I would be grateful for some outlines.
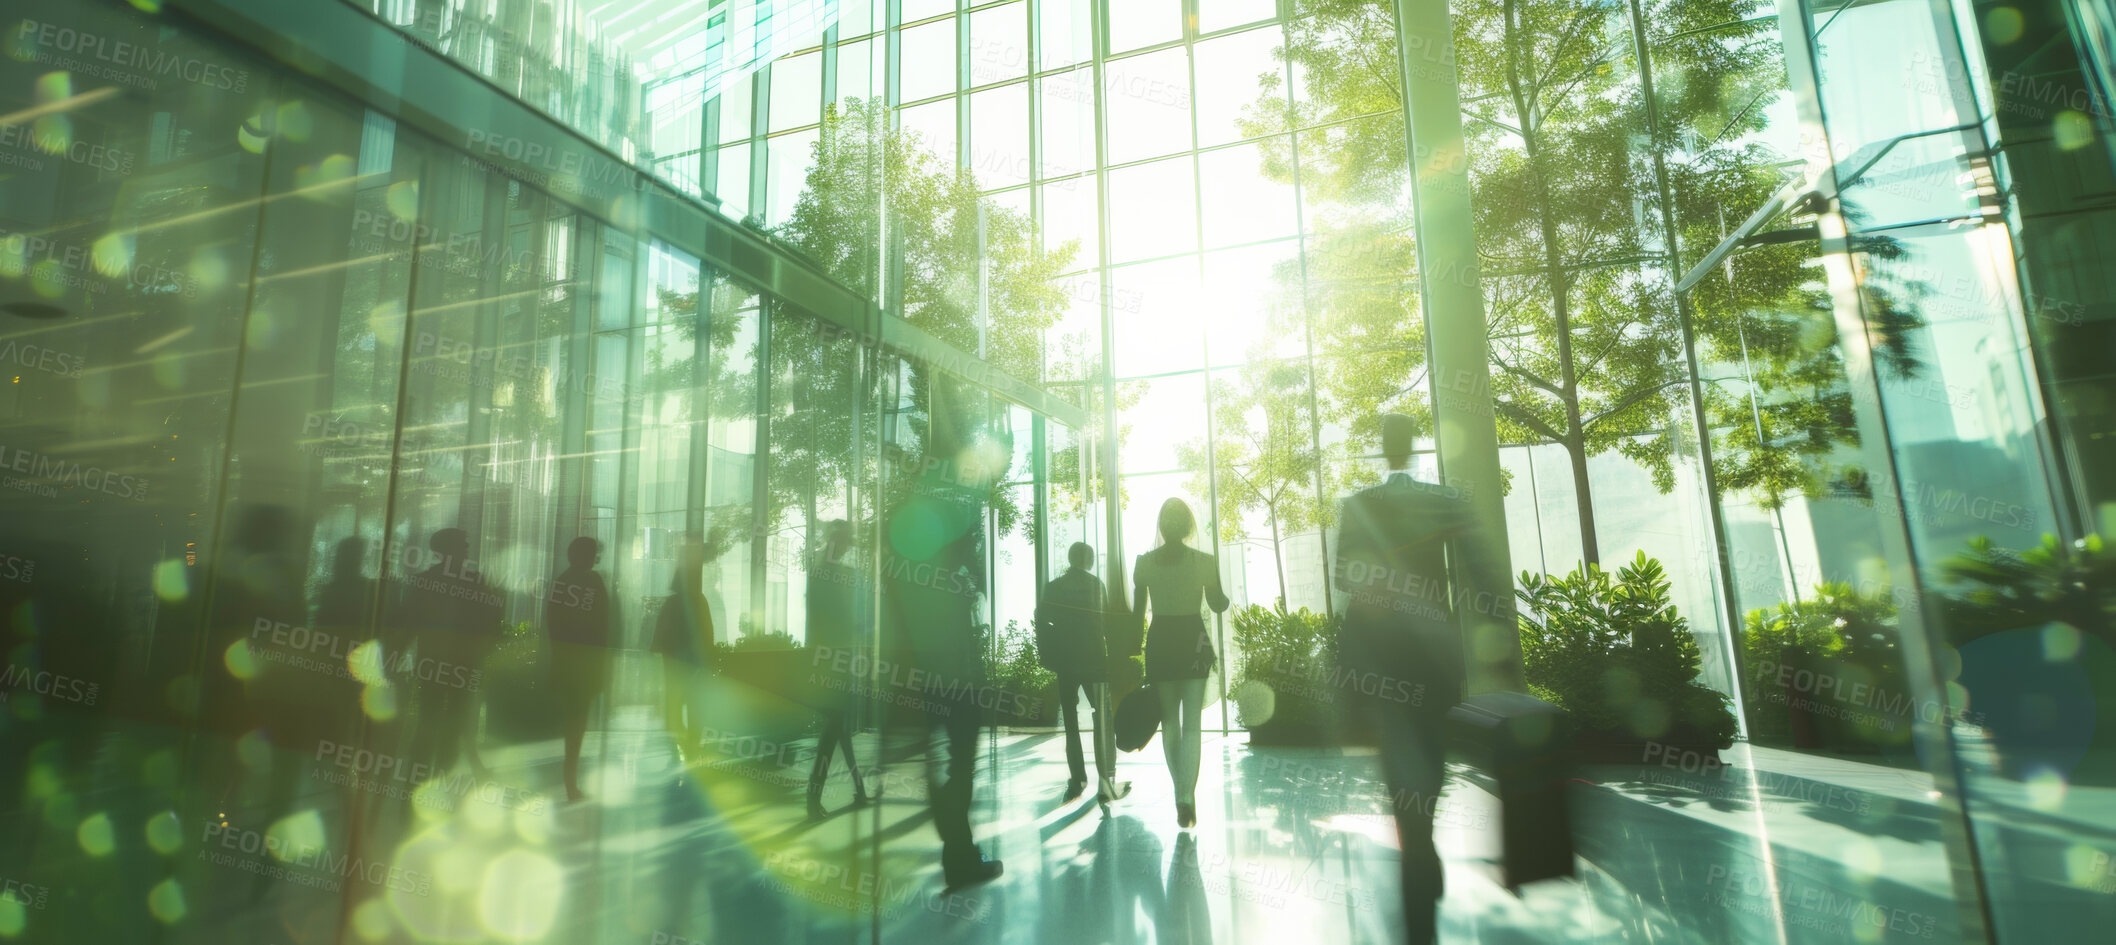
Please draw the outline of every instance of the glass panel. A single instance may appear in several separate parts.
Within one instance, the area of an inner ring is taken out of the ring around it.
[[[957,91],[956,24],[952,18],[901,30],[900,46],[903,59],[900,68],[900,102],[913,102]]]
[[[714,618],[716,640],[733,643],[763,631],[761,602],[752,598],[750,570],[758,524],[755,489],[758,466],[757,374],[759,366],[760,295],[737,282],[716,275],[710,287],[710,302],[705,314],[708,333],[703,387],[705,394],[704,419],[706,444],[703,530],[705,535],[704,598]]]
[[[1095,144],[1095,114],[1096,92],[1091,71],[1081,70],[1047,76],[1037,81],[1041,127],[1041,175],[1046,178],[1066,176],[1093,169],[1096,161]]]
[[[1188,62],[1184,49],[1172,49],[1108,63],[1105,71],[1107,148],[1109,163],[1120,164],[1169,154],[1192,147]]]
[[[975,87],[1025,76],[1028,70],[1027,2],[1016,2],[980,10],[970,15],[970,44],[971,86]]]
[[[1267,151],[1257,144],[1200,153],[1199,158],[1199,189],[1204,196],[1202,228],[1208,249],[1295,235],[1298,229],[1294,188],[1290,181],[1275,180],[1262,166]]]
[[[1257,120],[1246,113],[1252,108],[1282,108],[1285,101],[1285,67],[1273,50],[1285,44],[1282,30],[1272,27],[1231,35],[1196,44],[1194,53],[1199,146],[1209,146],[1261,134],[1264,129],[1249,127]]]
[[[1271,18],[1276,14],[1277,0],[1209,0],[1198,5],[1198,28],[1200,32],[1211,32]]]
[[[1184,157],[1109,171],[1110,247],[1112,262],[1124,262],[1197,250],[1197,207],[1191,159]]]
[[[982,189],[994,189],[1026,183],[1029,179],[1030,163],[1028,116],[1028,83],[1018,83],[977,93],[970,98],[971,118],[971,171]]]
[[[1181,38],[1183,31],[1181,0],[1126,0],[1108,5],[1109,29],[1109,51],[1114,54]]]
[[[784,224],[791,217],[795,203],[809,184],[809,172],[815,165],[815,149],[820,136],[819,130],[811,129],[769,139],[765,144],[768,149],[766,225]]]
[[[1116,370],[1119,377],[1136,377],[1201,367],[1209,322],[1208,310],[1202,305],[1197,259],[1191,256],[1110,269],[1113,298],[1138,299],[1138,313],[1112,312],[1112,322],[1116,336]]]
[[[1075,259],[1086,264],[1098,260],[1099,241],[1097,181],[1093,174],[1059,181],[1044,185],[1041,190],[1043,216],[1039,232],[1046,250],[1053,250],[1068,242],[1077,241],[1078,249]]]
[[[1037,2],[1038,44],[1038,68],[1044,70],[1064,67],[1088,61],[1094,56],[1091,23],[1092,9],[1087,2]]]
[[[1208,253],[1204,255],[1203,311],[1208,312],[1210,357],[1214,366],[1237,365],[1252,360],[1303,355],[1306,342],[1299,291],[1287,287],[1299,285],[1299,245],[1291,240],[1259,246]],[[1363,358],[1355,369],[1373,373],[1385,361]]]
[[[841,44],[838,54],[836,95],[839,109],[843,109],[849,100],[863,100],[875,96],[882,85],[877,79],[879,65],[875,62],[878,48],[874,39]]]
[[[745,80],[731,83],[719,97],[719,143],[726,144],[749,139],[753,132],[751,113],[754,89],[753,83]]]
[[[821,103],[821,53],[809,53],[774,62],[770,71],[770,132],[777,132],[800,126],[814,124],[819,120]]]
[[[945,167],[954,167],[957,162],[956,136],[957,132],[956,115],[957,99],[949,98],[922,105],[902,109],[897,113],[902,131],[907,135],[916,137],[917,147],[939,158]]]
[[[719,199],[722,212],[732,218],[741,219],[749,214],[751,163],[750,152],[752,145],[742,144],[721,148],[718,155],[718,184],[714,195]]]

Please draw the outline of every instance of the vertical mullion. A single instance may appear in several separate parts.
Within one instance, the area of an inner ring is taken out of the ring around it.
[[[747,216],[761,220],[765,219],[767,194],[768,146],[766,137],[769,126],[769,109],[772,66],[767,64],[750,77],[753,84],[750,123],[750,168]]]
[[[1826,274],[1846,382],[1869,473],[1873,495],[1894,497],[1891,501],[1875,501],[1880,557],[1890,585],[1910,589],[1913,600],[1930,601],[1917,568],[1885,400],[1862,307],[1861,277],[1851,257],[1851,229],[1837,198],[1816,216],[1820,235],[1819,256]],[[1965,941],[1996,942],[1984,871],[1969,811],[1958,747],[1945,715],[1937,722],[1927,722],[1923,713],[1912,713],[1913,740],[1935,750],[1923,756],[1938,792],[1939,828],[1948,857],[1949,877]],[[1789,78],[1804,137],[1819,143],[1823,154],[1834,154],[1808,5],[1804,0],[1780,0],[1778,18]],[[1904,608],[1898,612],[1898,634],[1910,687],[1920,703],[1948,707],[1947,680],[1941,677],[1933,642],[1937,628],[1927,622],[1934,608]],[[1825,160],[1815,183],[1826,194],[1840,194],[1843,184]]]

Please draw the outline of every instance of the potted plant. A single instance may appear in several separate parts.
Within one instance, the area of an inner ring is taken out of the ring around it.
[[[1252,745],[1316,745],[1330,742],[1344,717],[1343,701],[1330,683],[1336,663],[1337,621],[1304,608],[1292,611],[1252,604],[1232,612],[1233,641],[1241,654],[1232,678],[1238,719],[1250,731]]]
[[[1524,604],[1518,622],[1525,679],[1532,694],[1569,711],[1577,722],[1582,757],[1629,760],[1642,758],[1645,742],[1656,742],[1681,750],[1713,753],[1732,744],[1737,728],[1727,696],[1695,681],[1702,661],[1696,642],[1670,598],[1665,569],[1642,553],[1613,575],[1591,563],[1562,577],[1522,573],[1518,596]]]

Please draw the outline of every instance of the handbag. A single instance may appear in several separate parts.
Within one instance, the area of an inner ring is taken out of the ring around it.
[[[1123,751],[1129,752],[1141,750],[1155,735],[1161,722],[1160,706],[1154,684],[1148,683],[1131,692],[1117,706],[1114,728],[1117,747]]]

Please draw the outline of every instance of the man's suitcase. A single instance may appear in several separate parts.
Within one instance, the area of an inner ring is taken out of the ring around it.
[[[1493,692],[1471,696],[1448,711],[1450,746],[1455,757],[1491,778],[1500,804],[1503,882],[1510,890],[1536,880],[1574,875],[1574,851],[1566,795],[1570,774],[1572,723],[1565,710],[1523,693]]]

